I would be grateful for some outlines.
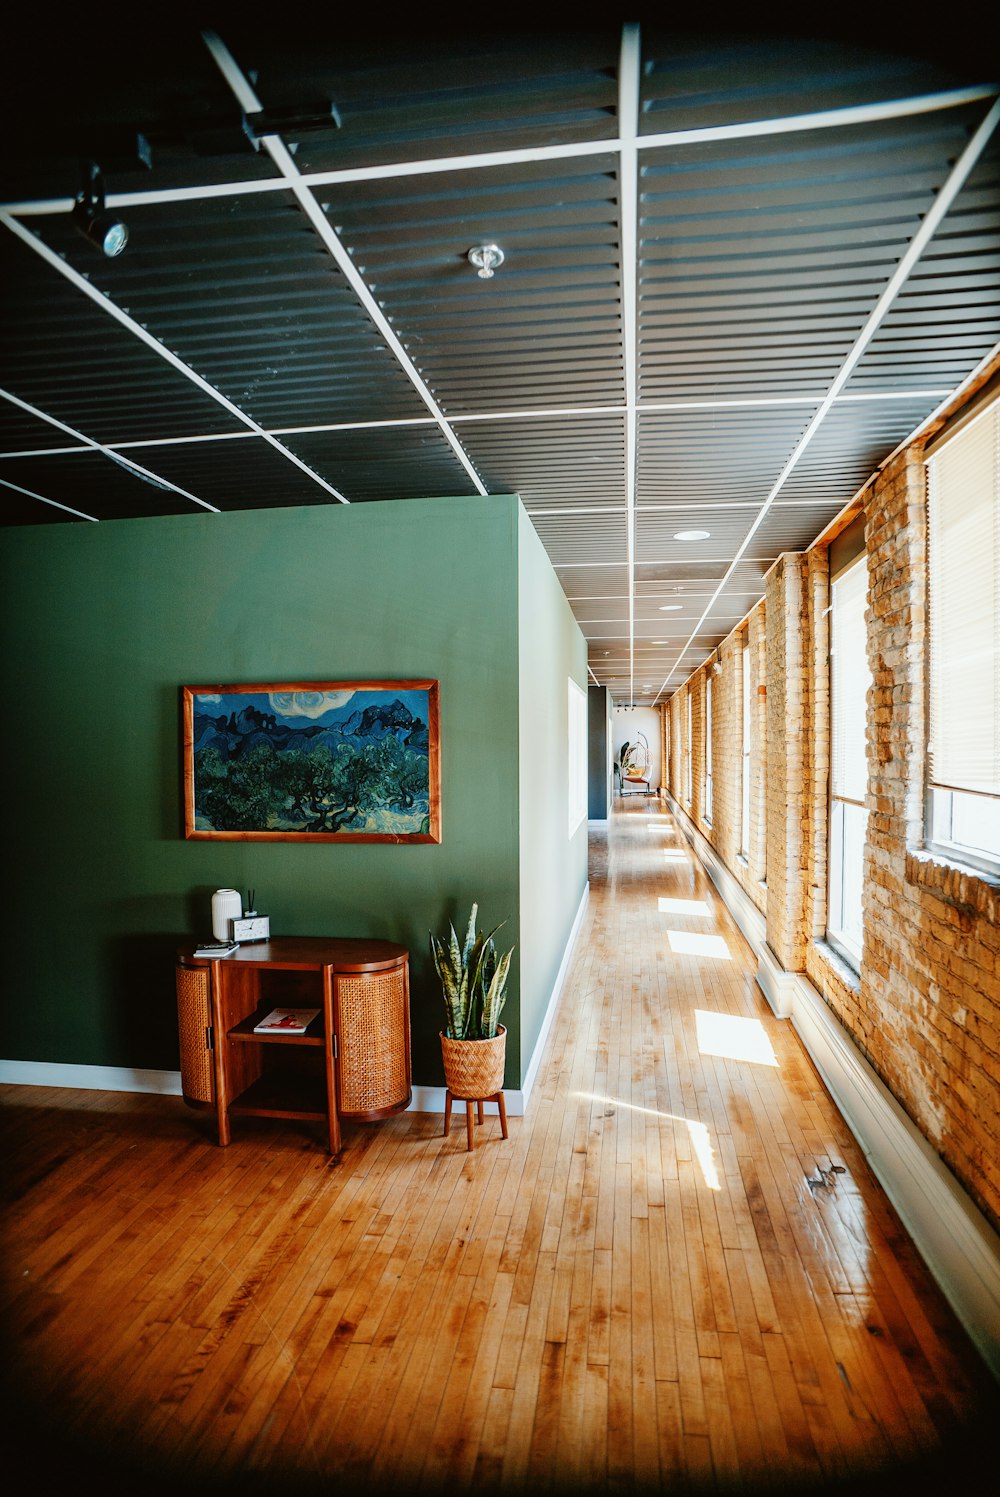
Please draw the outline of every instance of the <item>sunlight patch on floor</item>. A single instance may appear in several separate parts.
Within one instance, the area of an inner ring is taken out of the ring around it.
[[[658,902],[658,910],[663,913],[704,917],[710,917],[711,911],[707,903],[701,900],[659,897]]]
[[[709,1131],[707,1125],[681,1116],[627,1102],[619,1098],[588,1092],[578,1091],[570,1094],[574,1098],[605,1104],[614,1108],[621,1108],[680,1123],[687,1127],[693,1152],[699,1164],[705,1184],[710,1189],[717,1191],[721,1188]]]
[[[695,1010],[696,1032],[700,1053],[777,1067],[778,1062],[768,1036],[760,1020],[715,1012]]]
[[[672,950],[679,954],[688,954],[720,960],[731,961],[731,954],[723,937],[716,935],[710,935],[672,930],[667,930],[667,936]]]

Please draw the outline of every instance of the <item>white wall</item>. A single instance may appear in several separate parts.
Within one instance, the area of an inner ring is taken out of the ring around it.
[[[635,707],[616,707],[612,714],[613,755],[616,762],[623,742],[634,742],[640,732],[645,736],[649,749],[651,769],[651,786],[656,789],[662,783],[661,770],[660,717],[658,711],[651,708]]]
[[[521,1082],[543,1029],[587,883],[588,833],[585,803],[575,829],[569,832],[569,679],[586,693],[588,648],[552,565],[523,507],[518,502],[518,513],[519,769],[518,820],[519,856],[519,918],[520,1074]],[[514,1085],[509,1038],[507,1081]]]

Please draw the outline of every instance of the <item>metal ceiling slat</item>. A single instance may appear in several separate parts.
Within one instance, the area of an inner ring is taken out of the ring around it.
[[[54,455],[32,460],[7,459],[0,467],[0,479],[6,484],[17,484],[42,496],[50,502],[59,502],[66,493],[72,493],[74,510],[84,512],[88,518],[103,520],[160,515],[187,515],[193,512],[191,500],[165,485],[143,479],[141,475],[110,462],[102,452],[92,451],[65,455]]]
[[[11,523],[52,523],[52,507],[29,497],[56,483],[70,523],[103,466],[115,475],[103,513],[152,513],[167,482],[218,508],[491,492],[519,493],[591,646],[593,678],[615,681],[630,699],[652,679],[666,683],[754,606],[775,549],[808,543],[886,457],[978,365],[1000,333],[997,150],[981,133],[997,88],[929,61],[799,39],[794,50],[750,35],[705,48],[694,37],[603,23],[573,27],[527,50],[499,25],[487,44],[470,49],[456,35],[435,52],[404,56],[381,35],[366,53],[242,18],[232,21],[229,82],[200,37],[129,72],[115,101],[123,118],[145,110],[160,150],[151,172],[115,171],[108,202],[127,204],[132,238],[125,256],[104,262],[70,230],[71,183],[38,151],[36,171],[6,171],[32,191],[4,247],[16,266],[0,375],[26,409],[0,402],[0,515]],[[247,143],[239,115],[261,101],[291,117],[306,98],[335,98],[343,127]],[[494,239],[508,258],[492,281],[476,278],[466,251]],[[218,138],[194,150],[194,103],[215,113]],[[672,537],[694,527],[712,532],[694,551]],[[963,184],[947,174],[964,159]]]
[[[807,53],[797,37],[769,34],[764,45],[746,34],[729,37],[713,29],[702,37],[658,30],[655,22],[646,27],[644,49],[648,60],[643,82],[643,120],[646,133],[676,125],[710,124],[788,114],[919,94],[940,86],[940,70],[928,61],[904,50],[897,56],[866,43],[863,35],[847,42],[831,37],[818,39]]]
[[[754,534],[766,516],[768,508],[833,406],[838,393],[846,385],[908,276],[932,238],[1000,124],[1000,98],[992,104],[959,157],[953,164],[943,185],[921,223],[825,397],[784,468],[773,491],[734,557],[718,588],[718,594],[722,593],[728,580],[753,541]],[[714,597],[677,661],[679,667],[711,611]]]
[[[302,183],[301,174],[285,144],[278,136],[269,134],[262,138],[261,144],[287,181],[310,222],[403,370],[439,425],[442,432],[479,491],[485,493],[480,480],[419,370],[412,361],[352,259],[349,252],[328,222],[311,189]],[[260,112],[261,104],[219,38],[206,31],[206,44],[244,109]]]
[[[600,172],[589,162],[578,165],[572,175],[533,168],[507,172],[500,201],[494,184],[478,179],[466,182],[456,223],[449,217],[433,243],[411,244],[405,232],[388,237],[376,227],[386,191],[383,183],[331,203],[330,216],[338,223],[432,387],[450,415],[555,402],[565,405],[567,393],[587,403],[622,403],[620,259],[611,158]],[[416,183],[402,197],[394,191],[394,205],[405,220],[435,213],[441,185]],[[490,282],[480,281],[465,257],[469,247],[480,240],[496,241],[505,250],[507,260]],[[544,208],[532,211],[529,227],[510,239],[510,216],[525,198],[535,201],[541,193]]]
[[[137,249],[102,270],[111,297],[146,325],[159,327],[164,343],[254,421],[267,428],[285,424],[292,417],[326,416],[334,404],[331,389],[339,379],[343,385],[335,409],[360,415],[376,407],[383,413],[406,417],[424,413],[422,407],[333,264],[313,241],[297,206],[270,200],[265,213],[211,203],[186,212],[181,245],[173,241],[162,208],[142,216],[132,225]],[[269,268],[252,290],[233,298],[228,267],[247,230],[267,247]],[[87,247],[64,225],[45,226],[47,241],[70,262],[82,267]],[[299,398],[312,373],[312,399]],[[185,290],[180,298],[170,290],[179,283]],[[165,237],[166,247],[147,248]]]
[[[261,438],[253,437],[247,441],[172,445],[143,449],[143,462],[149,469],[168,481],[195,492],[219,510],[270,508],[283,504],[310,505],[330,502],[328,492],[306,476],[306,470],[324,475],[307,464],[303,468],[290,464]]]
[[[261,429],[242,411],[213,388],[144,328],[108,298],[94,288],[39,240],[28,234],[19,223],[0,211],[0,223],[33,249],[53,267],[66,277],[120,324],[159,355],[212,399],[216,400],[229,412],[247,425],[252,427],[277,450],[284,452],[281,443]],[[341,496],[324,484],[331,497],[340,500]],[[297,461],[286,453],[290,460]],[[323,482],[311,475],[319,483]]]
[[[323,473],[351,496],[352,503],[408,497],[475,496],[479,493],[436,425],[429,427],[399,428],[389,431],[369,431],[305,434],[286,438],[290,447],[316,470]]]

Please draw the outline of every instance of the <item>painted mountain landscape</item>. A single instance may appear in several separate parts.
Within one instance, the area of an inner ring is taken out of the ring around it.
[[[436,840],[436,683],[398,683],[374,686],[333,685],[318,687],[185,689],[187,835],[332,840]]]

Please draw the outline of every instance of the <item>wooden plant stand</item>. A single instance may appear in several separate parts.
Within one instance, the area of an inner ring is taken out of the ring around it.
[[[499,1091],[483,1098],[469,1098],[455,1097],[450,1089],[446,1089],[444,1124],[444,1136],[449,1136],[453,1101],[464,1101],[466,1108],[467,1148],[470,1152],[473,1148],[474,1108],[476,1109],[476,1119],[480,1125],[484,1120],[484,1103],[488,1101],[497,1103],[503,1139],[508,1139],[508,1127],[503,1092]]]

